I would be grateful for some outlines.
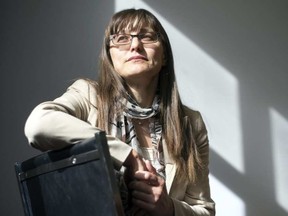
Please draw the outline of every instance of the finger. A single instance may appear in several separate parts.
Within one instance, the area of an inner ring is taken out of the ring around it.
[[[145,160],[144,162],[145,162],[146,167],[148,171],[154,174],[158,173],[157,172],[155,168],[154,168],[149,160]]]
[[[144,180],[153,182],[157,182],[158,178],[156,177],[158,176],[150,172],[146,171],[137,171],[134,176],[135,179],[140,180]]]
[[[152,192],[152,185],[148,185],[150,184],[146,182],[148,181],[132,181],[128,186],[129,189],[131,190],[135,190],[139,191],[149,194],[153,193]]]
[[[146,202],[142,200],[134,198],[132,198],[132,203],[136,206],[140,208],[148,211],[152,211],[155,207],[155,205],[151,203]]]
[[[148,203],[154,203],[155,201],[153,194],[144,192],[137,190],[133,190],[132,192],[132,196],[134,199],[141,200]]]

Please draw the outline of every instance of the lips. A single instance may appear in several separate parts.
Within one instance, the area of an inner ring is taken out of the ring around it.
[[[143,60],[147,61],[148,60],[145,56],[139,55],[135,55],[137,56],[133,56],[127,59],[129,60],[126,61],[139,60]]]

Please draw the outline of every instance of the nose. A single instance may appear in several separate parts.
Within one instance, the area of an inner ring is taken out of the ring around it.
[[[130,49],[131,50],[136,50],[141,49],[143,45],[139,38],[140,37],[135,36],[131,38]]]

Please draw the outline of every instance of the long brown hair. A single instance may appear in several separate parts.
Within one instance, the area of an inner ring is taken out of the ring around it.
[[[100,69],[98,77],[98,83],[97,87],[98,95],[97,101],[99,114],[98,119],[98,127],[109,133],[111,124],[109,124],[116,114],[123,112],[117,100],[125,95],[125,82],[114,69],[110,55],[109,48],[109,36],[124,30],[138,30],[144,27],[149,27],[160,34],[160,42],[163,44],[166,63],[160,71],[158,84],[160,100],[160,121],[163,127],[163,137],[167,145],[168,152],[177,165],[177,176],[180,177],[188,176],[189,180],[194,181],[196,177],[196,170],[201,164],[200,160],[192,132],[192,126],[188,118],[184,121],[185,115],[175,79],[174,66],[172,51],[168,37],[163,27],[156,17],[148,11],[143,9],[128,9],[116,13],[112,18],[106,29],[99,63]]]

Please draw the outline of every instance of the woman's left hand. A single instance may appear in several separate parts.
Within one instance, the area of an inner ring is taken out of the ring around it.
[[[173,203],[171,199],[168,195],[166,190],[165,181],[162,177],[158,176],[155,169],[153,167],[150,162],[146,161],[146,166],[149,171],[136,171],[134,178],[136,179],[129,184],[129,188],[132,192],[132,201],[134,205],[150,213],[148,214],[157,216],[164,215],[166,216],[173,215],[174,209]]]

